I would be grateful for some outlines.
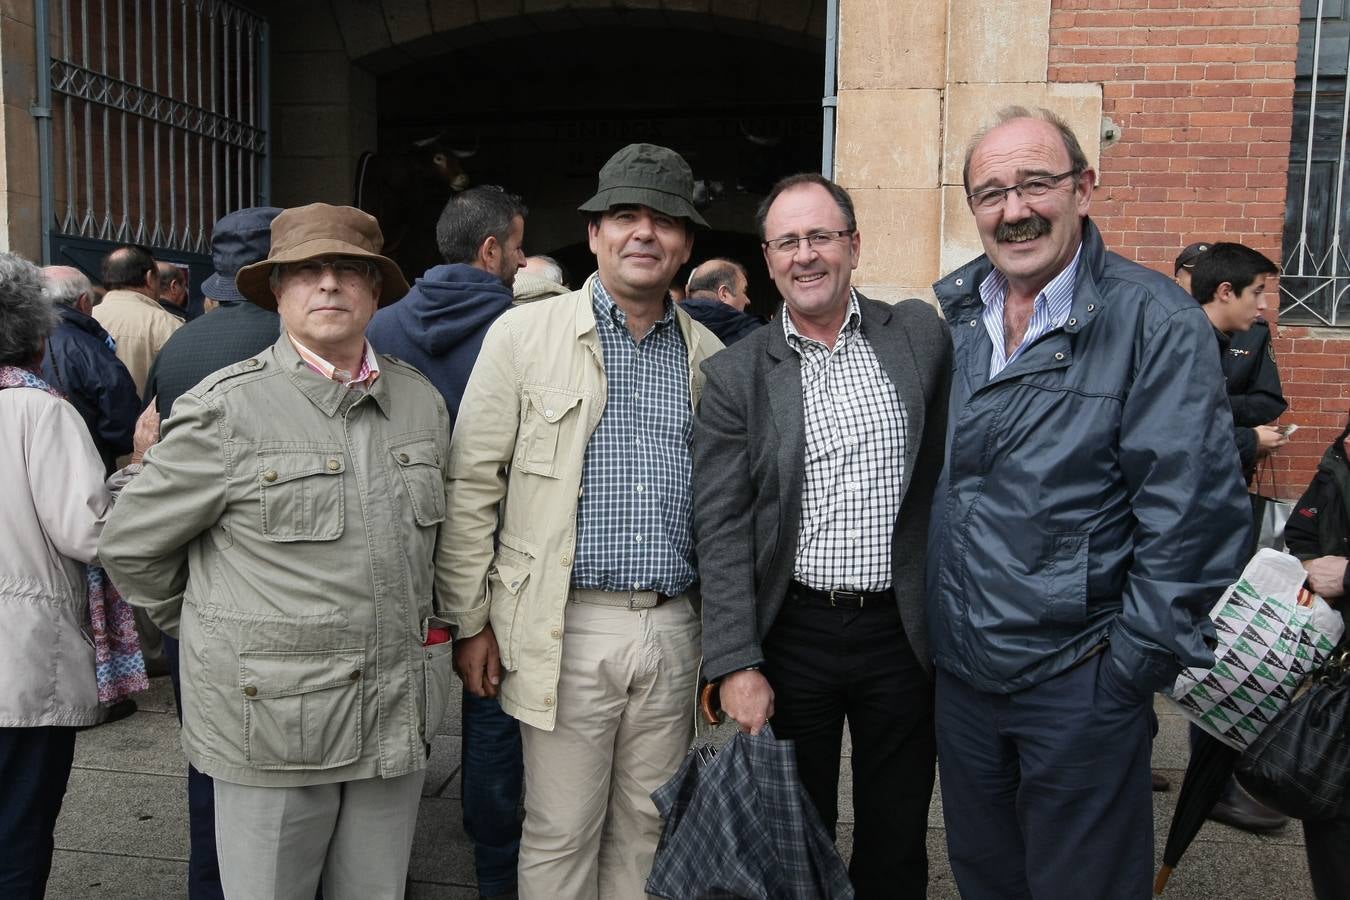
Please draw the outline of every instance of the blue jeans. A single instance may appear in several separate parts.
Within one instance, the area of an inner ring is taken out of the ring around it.
[[[462,711],[462,752],[461,785],[465,831],[474,843],[475,865],[480,896],[493,896],[516,891],[518,854],[521,835],[520,803],[523,779],[523,759],[519,723],[503,711],[497,700],[480,698],[464,690]]]

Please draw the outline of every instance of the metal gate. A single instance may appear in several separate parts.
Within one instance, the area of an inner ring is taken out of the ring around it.
[[[268,201],[267,21],[240,5],[214,0],[41,0],[46,33],[52,34],[48,58],[39,62],[49,71],[40,139],[43,191],[44,254],[89,268],[85,258],[116,243],[139,243],[154,249],[158,258],[205,263],[214,221],[227,212]]]
[[[1283,240],[1286,256],[1281,279],[1281,321],[1325,325],[1350,325],[1350,306],[1340,309],[1350,289],[1350,263],[1345,242],[1350,238],[1350,209],[1346,209],[1347,136],[1350,132],[1350,93],[1345,89],[1350,62],[1350,0],[1302,0],[1287,201]]]

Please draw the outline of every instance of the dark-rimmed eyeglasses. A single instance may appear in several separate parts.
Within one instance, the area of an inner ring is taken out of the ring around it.
[[[335,277],[341,280],[361,278],[372,279],[375,269],[374,264],[366,259],[354,257],[337,257],[328,259],[312,259],[291,263],[285,263],[280,266],[283,274],[310,280],[316,280],[322,277],[325,269],[331,269]]]
[[[837,242],[850,236],[855,232],[851,229],[840,230],[817,232],[798,237],[790,236],[775,238],[762,242],[762,246],[771,252],[780,254],[795,253],[803,240],[811,249],[818,251],[825,250]]]
[[[974,210],[987,211],[995,209],[1002,205],[1010,192],[1014,192],[1022,199],[1033,199],[1043,197],[1053,190],[1065,179],[1079,174],[1079,169],[1072,169],[1059,174],[1036,176],[1007,187],[986,189],[968,194],[967,199]]]

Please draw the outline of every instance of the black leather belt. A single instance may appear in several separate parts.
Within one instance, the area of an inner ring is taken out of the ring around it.
[[[894,605],[895,601],[892,591],[857,591],[841,589],[822,590],[810,587],[795,581],[790,581],[786,597],[804,605],[821,606],[848,609],[872,608],[881,605]]]

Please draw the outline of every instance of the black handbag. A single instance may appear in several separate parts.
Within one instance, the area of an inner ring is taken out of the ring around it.
[[[1342,808],[1350,779],[1350,650],[1343,643],[1323,666],[1308,676],[1300,693],[1284,708],[1242,753],[1235,767],[1239,783],[1260,802],[1290,817],[1311,820],[1334,818]]]

